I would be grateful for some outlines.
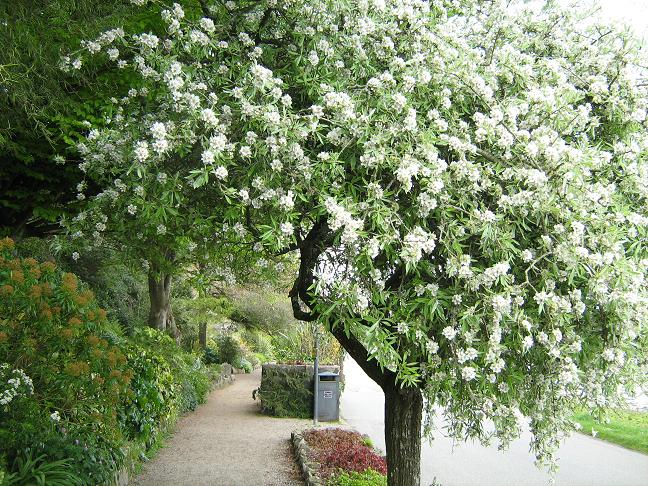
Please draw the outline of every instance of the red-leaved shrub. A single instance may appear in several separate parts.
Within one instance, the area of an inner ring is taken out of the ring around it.
[[[303,432],[303,437],[311,449],[313,455],[312,459],[320,463],[321,467],[319,472],[322,479],[326,479],[338,472],[339,469],[350,472],[363,472],[368,469],[372,469],[384,475],[388,474],[385,458],[375,453],[364,441],[363,436],[356,432],[335,428],[327,428],[325,429],[314,429]]]

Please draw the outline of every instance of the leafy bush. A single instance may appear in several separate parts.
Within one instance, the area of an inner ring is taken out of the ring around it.
[[[315,339],[313,324],[300,322],[293,327],[277,333],[273,334],[272,341],[274,355],[278,362],[294,363],[301,363],[312,362],[314,357]],[[319,334],[319,357],[320,363],[324,364],[339,365],[342,361],[344,351],[331,333],[326,330],[320,325],[317,331]]]
[[[248,359],[241,358],[237,364],[233,366],[240,369],[241,369],[245,371],[245,373],[250,373],[253,371],[253,367],[250,361],[246,360]]]
[[[207,346],[204,351],[203,356],[203,361],[207,364],[218,364],[219,362],[219,357],[217,351],[211,346]]]
[[[2,482],[2,486],[20,486],[24,485],[51,486],[80,486],[84,483],[73,471],[70,460],[66,459],[57,461],[47,462],[45,454],[34,458],[29,454],[26,456],[18,456],[15,461],[14,468],[16,472],[6,475]]]
[[[228,363],[234,365],[238,363],[243,357],[243,353],[239,341],[232,335],[223,334],[217,337],[215,341],[219,358],[219,363]]]
[[[102,484],[111,481],[115,471],[125,460],[123,447],[128,439],[148,447],[155,442],[158,432],[180,413],[194,408],[205,399],[219,368],[206,366],[198,356],[185,352],[168,336],[150,328],[136,329],[131,338],[124,336],[119,326],[107,320],[107,312],[99,306],[92,292],[75,275],[61,271],[53,261],[41,263],[32,258],[12,258],[13,241],[0,239],[0,441],[2,448],[0,471],[10,484],[34,484],[33,475],[44,474],[48,484],[55,484],[69,472],[68,484],[75,484],[73,477],[78,477],[82,484]]]
[[[228,298],[220,297],[211,297],[188,298],[178,298],[173,300],[173,310],[176,323],[182,334],[182,347],[186,350],[192,350],[196,349],[199,341],[199,332],[200,324],[206,324],[209,332],[210,325],[219,322],[229,317],[233,310],[232,305]]]
[[[234,308],[230,319],[242,324],[249,329],[255,329],[271,335],[278,331],[288,329],[299,323],[294,318],[290,301],[286,296],[271,291],[244,289],[239,288],[231,291],[230,296]]]
[[[387,486],[387,477],[380,473],[371,469],[368,469],[363,472],[343,472],[334,477],[332,481],[330,482],[331,486]]]
[[[135,328],[145,325],[149,303],[146,276],[142,270],[133,268],[124,264],[119,254],[112,250],[95,248],[87,250],[76,262],[70,258],[63,258],[53,250],[53,243],[52,239],[30,237],[24,239],[17,243],[15,249],[17,256],[24,258],[33,258],[39,261],[51,261],[64,271],[73,272],[93,289],[98,305],[107,310],[109,319],[117,321],[122,328],[130,332]]]
[[[267,359],[273,355],[273,351],[272,338],[267,334],[265,332],[254,329],[244,328],[240,333],[242,339],[253,353],[263,355]]]
[[[320,474],[323,479],[328,479],[336,475],[338,471],[355,472],[361,473],[371,469],[382,475],[387,475],[387,468],[385,458],[379,455],[364,443],[363,435],[353,431],[336,428],[327,428],[325,429],[312,429],[304,432],[303,437],[311,449],[312,459],[320,464]]]
[[[86,453],[71,463],[74,472],[87,484],[110,476],[109,452],[121,439],[117,411],[120,401],[125,397],[134,374],[123,351],[112,338],[119,331],[106,321],[106,311],[99,307],[92,292],[72,274],[61,272],[52,261],[41,263],[32,258],[12,258],[13,241],[6,239],[0,242],[0,363],[9,363],[3,370],[23,370],[33,384],[34,393],[20,393],[10,399],[5,396],[3,412],[0,416],[0,439],[10,467],[18,467],[18,461],[33,444],[51,444],[51,437],[59,437],[57,448],[40,448],[37,457],[43,456],[46,463],[70,458],[61,456],[61,443],[74,443],[78,437],[102,437],[104,441],[94,455]],[[94,462],[93,457],[105,456],[107,460],[103,466]],[[85,473],[94,469],[96,474],[90,479]],[[3,393],[8,390],[3,381]]]

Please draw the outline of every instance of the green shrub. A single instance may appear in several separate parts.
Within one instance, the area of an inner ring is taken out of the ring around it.
[[[160,429],[174,420],[178,413],[193,409],[204,400],[219,370],[218,366],[206,366],[198,356],[184,352],[169,336],[149,328],[135,329],[132,338],[125,337],[119,325],[107,320],[107,312],[100,307],[92,292],[75,275],[58,270],[54,262],[40,263],[32,258],[12,258],[13,242],[0,239],[0,408],[0,476],[14,484],[35,484],[28,474],[45,474],[48,484],[75,484],[71,478],[67,483],[57,483],[67,470],[83,484],[103,484],[111,480],[115,470],[124,463],[124,445],[129,439],[147,447],[156,442]]]
[[[292,328],[273,334],[272,339],[272,343],[275,357],[278,362],[291,363],[303,363],[312,362],[314,357],[315,339],[313,324],[307,323],[299,323]],[[321,364],[338,365],[341,363],[344,351],[331,333],[326,330],[320,325],[317,331],[319,334],[319,359]]]
[[[240,333],[242,339],[253,353],[261,354],[267,357],[271,357],[273,354],[272,338],[267,334],[265,332],[254,329],[249,329],[245,328]]]
[[[215,340],[219,359],[219,363],[228,363],[234,365],[238,363],[243,357],[243,353],[239,342],[235,338],[234,336],[225,334],[218,336]]]
[[[12,242],[6,239],[0,242],[0,363],[7,363],[3,373],[20,369],[33,381],[34,394],[24,392],[5,401],[0,419],[0,438],[11,473],[15,473],[20,461],[35,444],[40,444],[36,458],[47,463],[71,458],[62,454],[61,441],[74,442],[79,437],[102,437],[102,442],[96,444],[96,455],[83,454],[71,462],[72,471],[88,485],[107,475],[111,464],[99,468],[92,457],[104,457],[107,463],[113,459],[112,452],[123,440],[117,416],[120,402],[128,392],[133,373],[122,350],[113,339],[120,330],[108,324],[105,311],[99,307],[92,292],[72,274],[60,272],[53,262],[40,263],[32,258],[11,258]],[[56,446],[50,445],[55,437],[60,437]],[[94,469],[96,474],[91,478],[87,473]],[[8,381],[4,375],[3,388]]]
[[[250,373],[253,371],[253,367],[251,363],[251,362],[243,358],[242,357],[239,361],[234,367],[241,369],[245,371],[245,373]]]
[[[333,478],[333,480],[328,483],[332,486],[387,486],[387,477],[371,469],[369,469],[363,472],[343,472]]]
[[[203,361],[207,364],[218,364],[219,362],[219,357],[217,351],[211,346],[207,346],[204,351],[203,356]]]
[[[176,323],[182,334],[181,339],[182,347],[186,350],[192,350],[197,349],[199,342],[199,330],[201,322],[206,324],[209,331],[209,325],[223,320],[229,317],[233,309],[231,303],[227,298],[219,297],[199,297],[197,298],[178,298],[173,301],[173,309]]]
[[[58,255],[53,249],[53,239],[29,237],[17,242],[15,250],[18,257],[25,258],[33,258],[39,261],[53,261],[64,271],[73,272],[93,289],[98,305],[107,310],[109,319],[114,320],[130,333],[135,328],[145,325],[149,303],[146,276],[142,270],[133,268],[124,264],[119,254],[113,250],[102,248],[87,249],[77,261]]]
[[[81,478],[74,473],[71,463],[69,459],[48,462],[46,455],[40,455],[34,459],[30,453],[25,456],[21,455],[16,458],[13,469],[16,471],[5,476],[1,486],[19,486],[26,485],[49,486],[79,486],[83,485]]]

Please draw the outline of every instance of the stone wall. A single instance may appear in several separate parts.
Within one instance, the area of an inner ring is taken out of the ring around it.
[[[313,404],[313,379],[314,369],[313,365],[264,364],[262,368],[262,378],[258,394],[261,400],[262,411],[267,414],[275,416],[303,418],[312,418]],[[320,372],[332,372],[339,373],[339,366],[326,365],[318,367]]]

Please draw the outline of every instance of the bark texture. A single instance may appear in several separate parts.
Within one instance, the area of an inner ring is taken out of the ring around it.
[[[203,322],[199,324],[199,344],[202,349],[205,349],[207,344],[207,322]]]
[[[385,393],[385,429],[386,451],[388,471],[388,486],[420,486],[421,425],[423,399],[419,388],[400,388],[396,385],[382,387]]]
[[[418,387],[401,388],[394,372],[380,366],[378,362],[370,356],[363,344],[351,333],[346,333],[342,326],[334,325],[331,331],[341,345],[367,374],[372,379],[382,388],[385,394],[385,436],[389,486],[420,486],[421,425],[423,401],[421,391]],[[317,312],[315,297],[309,292],[315,280],[314,275],[319,258],[333,243],[333,234],[328,225],[326,219],[317,220],[305,238],[298,236],[296,245],[286,248],[281,254],[298,249],[300,253],[299,273],[289,293],[291,300],[294,317],[299,320],[311,322],[320,318]],[[407,277],[403,267],[398,266],[386,282],[386,287],[396,290],[406,281]]]
[[[148,325],[151,327],[167,333],[177,340],[179,339],[179,332],[174,319],[170,303],[171,280],[171,275],[157,272],[151,268],[148,275],[148,283],[150,302],[150,308],[148,321]]]

